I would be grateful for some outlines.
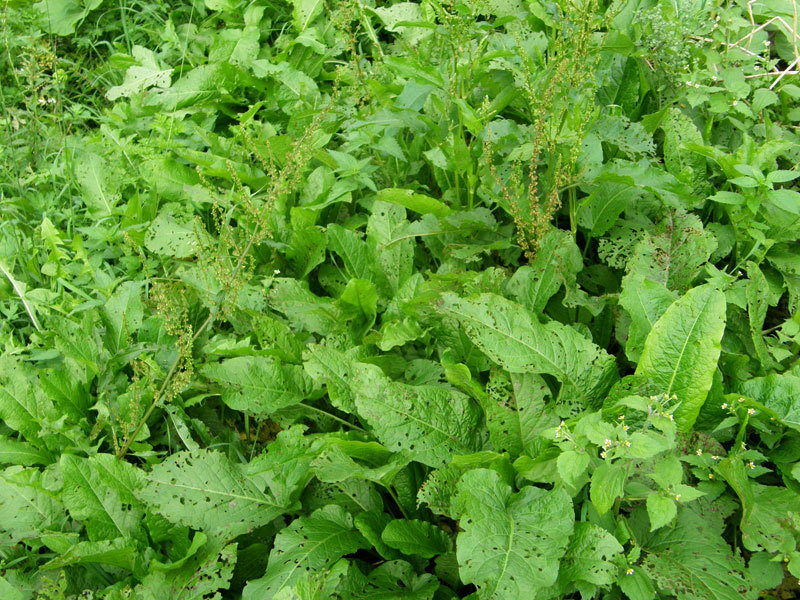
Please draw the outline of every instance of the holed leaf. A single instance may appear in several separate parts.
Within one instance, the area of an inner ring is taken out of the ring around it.
[[[555,583],[558,575],[560,559],[565,553],[574,523],[573,507],[569,496],[561,489],[549,491],[529,485],[517,493],[501,481],[495,470],[477,469],[466,473],[458,484],[459,494],[455,501],[461,515],[459,523],[461,530],[457,540],[457,554],[462,580],[477,585],[477,598],[496,600],[527,600],[536,596],[537,592]]]
[[[459,321],[472,341],[495,362],[512,373],[536,373],[553,375],[563,383],[559,395],[560,400],[578,400],[589,406],[605,393],[618,376],[613,357],[571,327],[555,322],[543,324],[521,306],[495,294],[482,294],[471,300],[462,299],[450,293],[445,293],[440,302],[441,311]]]

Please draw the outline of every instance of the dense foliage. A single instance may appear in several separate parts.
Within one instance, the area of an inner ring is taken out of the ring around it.
[[[789,0],[418,0],[3,0],[1,12],[0,127],[0,598],[324,600],[543,600],[564,598],[718,600],[798,597],[800,551],[800,195],[794,188],[800,162],[797,4]]]

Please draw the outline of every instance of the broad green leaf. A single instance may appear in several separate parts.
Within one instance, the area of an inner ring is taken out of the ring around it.
[[[384,446],[393,451],[404,451],[415,460],[433,467],[443,467],[454,454],[468,454],[477,449],[483,432],[479,426],[481,418],[480,410],[464,393],[446,387],[430,385],[414,386],[392,381],[383,374],[378,367],[359,363],[352,385],[355,395],[355,404],[359,415],[369,426]]]
[[[114,540],[90,541],[80,541],[41,566],[42,570],[60,569],[70,565],[79,564],[101,564],[116,567],[130,571],[141,570],[144,566],[141,562],[139,550],[136,543],[130,539],[118,538]]]
[[[83,199],[91,215],[95,217],[108,217],[112,215],[121,198],[118,189],[118,182],[113,176],[113,170],[104,157],[90,151],[83,151],[78,154],[75,160],[74,167],[75,179],[78,183],[83,193]]]
[[[354,527],[352,516],[339,506],[329,505],[312,513],[308,516],[298,518],[276,536],[266,572],[262,578],[248,582],[242,595],[243,600],[264,600],[271,599],[283,589],[291,586],[306,571],[320,572],[328,568],[341,557],[366,547],[366,541]]]
[[[695,214],[676,211],[668,214],[653,227],[649,227],[643,232],[643,236],[636,246],[627,263],[627,277],[647,279],[660,283],[670,290],[687,291],[697,277],[702,265],[707,261],[717,246],[716,238],[704,229],[702,222]]]
[[[598,526],[587,522],[578,522],[572,535],[560,568],[557,587],[566,591],[574,586],[586,583],[596,586],[609,586],[615,581],[618,568],[614,559],[623,552],[623,548],[612,534]]]
[[[541,243],[537,256],[533,262],[518,269],[507,285],[509,291],[518,302],[534,313],[541,314],[550,298],[563,286],[569,287],[573,284],[578,272],[584,267],[580,251],[568,232],[552,228],[545,236]]]
[[[385,296],[390,297],[396,294],[413,273],[413,260],[414,246],[411,238],[396,240],[397,235],[407,224],[405,208],[384,202],[376,201],[373,205],[367,228],[367,241],[373,253],[375,262],[375,269],[378,274],[378,287]]]
[[[386,545],[408,555],[417,555],[425,558],[429,558],[449,552],[452,547],[451,540],[443,530],[425,521],[415,520],[397,519],[389,522],[383,530],[381,538]]]
[[[456,501],[460,508],[461,516],[459,523],[461,529],[457,541],[457,554],[462,581],[476,585],[478,598],[489,600],[527,600],[536,596],[537,592],[555,583],[558,575],[560,558],[565,554],[574,523],[572,502],[564,490],[547,491],[529,485],[517,493],[501,481],[497,473],[491,470],[478,469],[467,472],[458,483],[459,494]]]
[[[264,490],[264,485],[248,475],[246,467],[232,462],[221,452],[206,450],[198,450],[193,452],[180,452],[172,455],[154,467],[147,476],[145,487],[136,492],[136,497],[171,522],[177,523],[230,539],[249,530],[267,524],[289,508],[278,503],[271,493]]]
[[[776,206],[781,209],[796,215],[800,215],[800,192],[783,188],[785,189],[768,190],[767,195],[768,199]]]
[[[450,208],[445,204],[435,199],[423,194],[416,193],[411,190],[398,188],[386,188],[379,191],[375,198],[380,201],[398,205],[421,214],[432,214],[437,217],[444,217],[451,213]]]
[[[176,258],[187,258],[197,253],[200,246],[201,234],[197,225],[190,223],[179,223],[172,216],[161,212],[151,224],[145,236],[145,247],[152,252],[164,256]]]
[[[356,232],[332,223],[327,226],[327,235],[328,249],[337,254],[342,261],[345,272],[349,278],[355,278],[373,280],[374,276],[373,271],[374,259],[366,242],[360,238]]]
[[[37,448],[33,445],[27,442],[10,439],[4,436],[0,436],[0,464],[7,464],[24,466],[43,465],[51,464],[54,460],[53,456],[49,452]]]
[[[641,542],[645,553],[643,567],[661,592],[674,595],[680,600],[731,600],[754,599],[757,595],[743,575],[744,565],[741,558],[733,554],[729,545],[722,537],[723,520],[721,515],[706,504],[695,503],[680,507],[675,528],[663,528]]]
[[[764,337],[763,328],[767,313],[772,303],[769,283],[761,270],[755,262],[748,261],[747,270],[748,280],[745,292],[751,337],[756,355],[764,370],[772,370],[779,366],[770,355]]]
[[[617,377],[617,371],[612,357],[574,329],[554,321],[542,325],[535,317],[521,306],[494,294],[483,294],[467,301],[449,293],[442,296],[439,307],[443,313],[458,320],[471,340],[492,360],[512,373],[536,373],[554,375],[562,384],[558,399],[565,401],[577,400],[586,405],[591,405],[605,393]]]
[[[625,347],[628,358],[632,361],[638,362],[647,337],[657,321],[674,301],[676,297],[663,284],[646,278],[640,277],[635,273],[631,273],[623,278],[622,291],[619,297],[619,304],[627,310],[631,317],[631,322]]]
[[[786,373],[781,374],[771,374],[765,377],[751,379],[741,384],[738,391],[744,395],[762,404],[779,415],[781,420],[785,425],[794,429],[800,430],[800,392],[800,377]]]
[[[134,600],[161,600],[167,598],[174,600],[204,600],[221,598],[221,590],[228,590],[237,560],[237,544],[230,544],[220,548],[219,543],[208,546],[187,561],[182,568],[175,570],[153,570],[134,590]]]
[[[578,210],[577,216],[579,224],[584,228],[588,230],[591,236],[595,237],[604,235],[615,223],[622,212],[644,195],[642,190],[622,183],[602,182],[597,187],[590,195],[583,200]]]
[[[6,425],[14,430],[19,432],[27,439],[33,443],[37,440],[47,419],[47,415],[52,412],[52,405],[34,389],[23,366],[5,358],[1,362],[4,372],[0,374],[0,419]]]
[[[355,413],[356,409],[350,382],[348,378],[352,377],[353,369],[353,361],[347,356],[338,350],[322,345],[312,345],[307,346],[304,356],[304,368],[307,374],[317,382],[325,384],[331,403],[336,407],[349,413]]]
[[[289,322],[294,329],[327,335],[341,328],[343,319],[340,310],[331,298],[317,296],[298,280],[287,278],[276,278],[272,282],[268,295],[269,304],[274,309],[286,315]]]
[[[73,518],[84,523],[91,541],[110,540],[120,537],[125,538],[141,537],[139,532],[141,512],[135,509],[126,508],[121,498],[121,494],[102,480],[95,465],[89,460],[69,454],[63,454],[60,462],[63,484],[61,498]]]
[[[407,25],[400,25],[400,23],[417,23],[426,21],[423,14],[421,5],[411,2],[400,2],[388,7],[380,7],[372,10],[376,13],[386,26],[387,30],[391,32],[395,32],[410,44],[415,45],[431,33],[429,29],[425,28]]]
[[[655,491],[647,496],[646,504],[651,526],[649,531],[654,531],[668,524],[674,519],[677,514],[677,508],[674,500]]]
[[[392,517],[381,511],[374,510],[362,512],[357,515],[354,520],[355,526],[364,537],[385,560],[396,560],[402,558],[402,554],[390,547],[382,540],[381,535],[386,526],[393,521]]]
[[[498,372],[491,375],[487,389],[488,397],[483,406],[492,444],[498,452],[508,452],[513,459],[522,454],[534,456],[540,444],[540,437],[544,430],[557,424],[559,418],[547,402],[551,393],[546,383],[539,375]]]
[[[587,481],[584,477],[589,464],[589,457],[587,453],[569,450],[561,453],[556,462],[559,474],[566,484],[574,489],[578,489]]]
[[[44,487],[42,474],[39,469],[10,466],[0,473],[0,547],[6,553],[20,541],[39,538],[47,530],[59,531],[65,525],[67,520],[64,507],[57,495]]]
[[[43,21],[46,30],[55,35],[66,36],[74,33],[77,25],[92,11],[101,6],[103,0],[42,0],[33,6]]]
[[[205,365],[201,370],[204,375],[223,386],[222,399],[225,404],[236,410],[260,416],[267,416],[283,408],[298,404],[307,398],[312,386],[302,367],[295,365],[283,364],[275,358],[261,356],[243,356],[231,358],[216,364]]]
[[[106,303],[103,309],[103,317],[106,324],[106,338],[112,350],[117,351],[122,350],[130,336],[138,330],[142,323],[144,311],[141,298],[142,294],[142,287],[139,282],[127,281],[120,285]]]
[[[710,285],[704,285],[691,290],[672,304],[654,325],[647,338],[635,374],[647,378],[665,394],[677,396],[680,404],[674,413],[679,429],[685,432],[691,428],[710,389],[721,348],[720,343],[725,327],[726,303],[724,294]]]
[[[624,496],[624,489],[626,478],[626,470],[624,467],[603,462],[592,474],[590,488],[590,498],[598,513],[602,515],[610,510],[617,498]]]
[[[122,85],[112,86],[106,93],[106,99],[114,101],[122,97],[129,97],[153,87],[164,89],[170,87],[173,68],[165,69],[161,68],[153,52],[135,44],[130,52],[139,64],[128,67]]]

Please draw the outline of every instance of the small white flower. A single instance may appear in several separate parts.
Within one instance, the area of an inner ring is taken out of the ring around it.
[[[618,417],[618,420],[623,421],[625,419],[625,415],[623,414]]]
[[[629,430],[629,426],[625,425],[622,426],[624,427],[622,427],[624,431],[628,431]]]
[[[280,270],[276,269],[273,271],[274,275],[278,275],[280,274]]]
[[[670,421],[674,421],[674,416],[673,414],[669,414],[668,416]]]
[[[746,444],[745,442],[741,442],[741,448],[742,450],[746,450],[747,448],[746,449]]]
[[[612,444],[613,443],[609,438],[605,439],[603,446],[606,448],[609,448]]]
[[[736,106],[738,105],[738,101],[736,100],[735,99],[732,103],[732,106]]]
[[[681,494],[676,494],[675,496],[675,500],[678,501],[680,500],[681,496]]]
[[[754,408],[748,408],[747,412],[749,416],[750,415],[754,415],[756,412]]]
[[[740,403],[743,403],[744,402],[744,398],[740,397],[737,401]]]
[[[687,80],[686,85],[691,87],[693,84],[693,82],[689,81],[688,82]]]
[[[759,65],[755,65],[754,68],[755,72],[756,71],[760,70],[760,66]]]
[[[607,456],[607,454],[604,450],[603,453],[602,451],[600,455],[601,457],[601,458],[605,459]]]
[[[631,447],[631,442],[627,440],[625,442],[625,446],[627,447]]]
[[[696,455],[698,456],[702,456],[703,452],[704,451],[700,448],[699,447],[696,451]]]
[[[750,461],[748,464],[748,465],[751,470],[754,469],[755,469],[755,465],[753,461]]]
[[[699,89],[700,88],[700,84],[699,83],[695,83],[694,86],[695,89]]]
[[[39,97],[38,99],[38,103],[39,105],[43,105],[46,103],[46,99],[42,97]]]
[[[714,479],[714,477],[713,473],[709,473],[708,475],[708,479]]]
[[[716,461],[720,459],[720,456],[716,455],[712,455],[712,460]]]
[[[626,575],[632,575],[634,574],[634,570],[632,568],[628,568],[626,572]]]
[[[56,98],[52,97],[50,98],[48,98],[47,103],[50,104],[56,104],[57,101]]]
[[[728,403],[723,403],[721,406],[722,409],[724,410],[728,409],[729,406]]]

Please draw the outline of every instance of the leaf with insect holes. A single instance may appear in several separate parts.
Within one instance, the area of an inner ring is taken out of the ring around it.
[[[548,374],[557,378],[563,385],[558,397],[566,400],[575,399],[588,406],[601,397],[618,377],[613,358],[575,329],[554,321],[542,325],[536,317],[521,306],[495,294],[482,294],[473,299],[462,299],[448,292],[442,296],[439,305],[441,312],[458,320],[471,340],[492,360],[510,372]]]
[[[232,462],[221,452],[210,450],[196,450],[192,452],[180,452],[172,455],[154,467],[147,476],[145,486],[136,492],[136,497],[151,509],[173,523],[177,523],[230,539],[271,521],[290,508],[279,503],[258,479],[250,477],[243,466]]]
[[[477,586],[477,598],[489,600],[526,600],[535,596],[537,592],[555,583],[559,572],[559,561],[566,551],[574,523],[573,507],[568,495],[561,489],[549,491],[531,486],[524,487],[517,494],[501,480],[495,470],[477,469],[466,473],[458,483],[459,494],[454,501],[461,515],[459,522],[460,530],[456,546],[461,579]]]
[[[243,600],[264,600],[274,598],[285,589],[290,588],[299,577],[307,572],[320,572],[328,568],[341,557],[367,547],[367,542],[355,528],[352,516],[339,506],[329,505],[294,521],[277,535],[270,556],[266,572],[262,578],[249,581],[242,595]]]

